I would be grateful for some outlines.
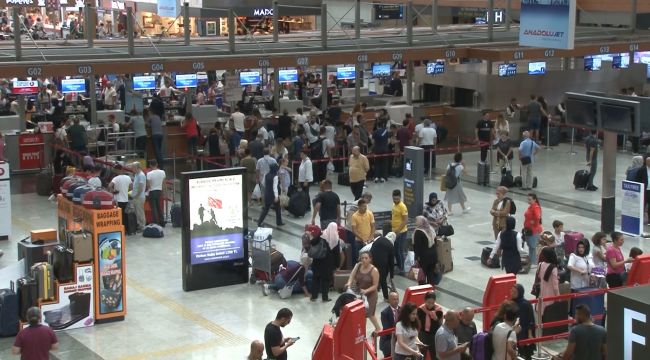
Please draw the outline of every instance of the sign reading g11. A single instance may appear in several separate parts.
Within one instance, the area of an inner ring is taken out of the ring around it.
[[[574,45],[576,12],[576,0],[521,0],[519,44],[523,46],[562,49],[573,49]]]

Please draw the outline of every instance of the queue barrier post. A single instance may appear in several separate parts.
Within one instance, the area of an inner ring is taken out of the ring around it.
[[[572,127],[571,130],[571,146],[569,154],[571,155],[575,155],[578,154],[574,151],[575,133],[575,128]]]

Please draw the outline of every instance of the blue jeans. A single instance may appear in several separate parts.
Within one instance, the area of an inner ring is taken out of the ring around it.
[[[406,242],[407,232],[402,232],[404,233],[397,234],[394,246],[395,250],[395,254],[396,266],[400,271],[404,271],[404,264],[406,256]]]
[[[163,141],[163,135],[155,134],[153,135],[152,136],[152,141],[154,152],[155,157],[158,164],[159,168],[162,169],[164,164],[163,163],[162,147]]]
[[[541,234],[537,233],[530,236],[525,236],[525,241],[529,248],[529,253],[531,264],[537,264],[536,248]]]

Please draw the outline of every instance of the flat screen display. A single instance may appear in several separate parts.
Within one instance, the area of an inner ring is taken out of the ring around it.
[[[622,54],[623,55],[617,55],[612,58],[612,68],[616,69],[627,68],[629,67],[630,61],[630,57]]]
[[[207,73],[197,73],[197,80],[199,83],[203,83],[208,82],[208,77]]]
[[[244,176],[240,174],[211,177],[188,179],[189,195],[190,244],[190,261],[192,265],[197,265],[209,263],[244,259],[244,226],[242,192],[245,191]]]
[[[542,75],[546,73],[546,62],[532,62],[528,64],[528,74],[531,75]]]
[[[33,94],[38,93],[38,81],[34,80],[30,80],[32,81],[13,81],[13,86],[12,93],[15,94]]]
[[[279,75],[279,82],[282,83],[290,83],[297,82],[298,80],[298,73],[297,69],[290,69],[288,70],[279,70],[278,77]]]
[[[375,20],[379,20],[402,19],[404,15],[404,9],[402,5],[376,4],[375,7]]]
[[[498,74],[500,77],[504,77],[515,76],[517,73],[517,64],[513,63],[508,63],[510,64],[500,64],[498,70]]]
[[[649,80],[650,78],[650,51],[647,51],[643,52],[635,52],[634,57],[634,63],[637,63],[646,64],[646,72],[647,72],[646,76]]]
[[[176,77],[176,87],[179,88],[193,88],[197,87],[198,83],[197,75],[195,74],[177,74]]]
[[[571,98],[569,98],[565,101],[566,107],[566,115],[567,123],[575,125],[590,127],[595,128],[597,125],[597,109],[596,102]]]
[[[601,103],[600,107],[601,123],[601,127],[604,129],[617,132],[634,132],[634,110],[628,107],[610,104]]]
[[[64,79],[62,80],[61,81],[61,92],[64,93],[78,93],[85,92],[86,90],[86,86],[85,79]]]
[[[240,75],[240,84],[241,86],[250,85],[257,85],[261,83],[261,80],[260,73],[256,71],[251,71],[253,72],[241,72]]]
[[[340,80],[346,80],[355,79],[356,75],[356,68],[353,66],[349,67],[341,67],[337,68],[337,79]]]
[[[134,76],[133,79],[133,89],[136,90],[152,90],[156,88],[156,81],[155,76],[151,75],[153,76]]]
[[[600,57],[585,57],[584,60],[584,70],[587,71],[597,71],[601,69],[602,62],[602,58]]]
[[[435,75],[444,73],[445,67],[445,65],[443,61],[438,61],[436,62],[431,62],[427,63],[427,67],[426,70],[427,74]]]
[[[391,72],[391,65],[389,64],[374,64],[372,67],[372,75],[375,76],[390,76]]]

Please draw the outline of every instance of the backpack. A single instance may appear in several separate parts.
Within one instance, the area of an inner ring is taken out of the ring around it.
[[[312,245],[308,251],[308,256],[313,259],[323,259],[327,257],[329,251],[329,247],[325,239],[321,238],[317,245]]]
[[[509,214],[513,215],[516,214],[517,209],[515,204],[513,200],[512,199],[508,197],[504,197],[504,200],[506,200],[510,202],[510,209]]]
[[[447,189],[451,189],[455,188],[458,182],[458,178],[456,175],[456,173],[455,169],[458,165],[459,164],[453,165],[450,163],[445,175],[444,181]]]
[[[491,360],[494,352],[493,338],[493,334],[491,330],[488,332],[480,332],[473,336],[472,339],[470,354],[474,360]]]
[[[149,224],[144,227],[142,235],[143,237],[152,238],[159,238],[164,237],[164,234],[163,229],[160,225],[156,224]]]

